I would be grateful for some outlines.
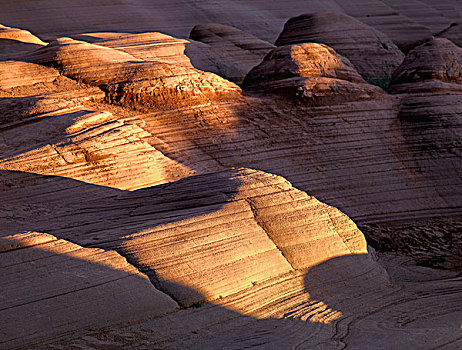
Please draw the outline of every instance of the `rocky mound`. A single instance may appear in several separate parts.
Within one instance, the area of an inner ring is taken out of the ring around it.
[[[132,192],[119,191],[59,177],[46,177],[16,172],[3,172],[5,186],[0,198],[23,217],[1,218],[0,262],[6,272],[6,297],[0,303],[0,315],[8,322],[1,325],[3,347],[57,347],[76,346],[142,348],[207,348],[222,344],[224,348],[240,348],[254,343],[270,347],[304,342],[308,345],[337,345],[336,330],[349,331],[343,341],[359,347],[364,343],[386,347],[391,342],[383,333],[394,334],[394,344],[420,346],[442,344],[441,337],[421,337],[435,321],[427,316],[437,313],[441,323],[437,331],[444,334],[444,339],[457,339],[460,333],[453,325],[458,319],[460,282],[452,273],[438,274],[428,269],[418,269],[397,257],[389,257],[388,266],[390,276],[367,250],[364,238],[353,222],[341,212],[294,188],[281,177],[248,169],[237,169],[228,171],[191,177],[169,185],[147,188]],[[45,227],[53,234],[26,233],[18,235],[4,234],[10,230]],[[50,185],[60,190],[49,192]],[[344,320],[355,321],[345,325]]]
[[[433,80],[444,82],[461,84],[462,80],[462,65],[461,61],[462,53],[462,49],[446,39],[442,38],[435,38],[428,41],[415,49],[408,54],[400,66],[393,75],[390,91],[397,91],[397,85],[411,83],[415,86],[419,82],[427,82]],[[411,87],[413,91],[417,88]]]
[[[348,60],[338,54],[331,48],[322,44],[306,43],[299,45],[289,45],[280,47],[273,50],[267,55],[261,64],[251,70],[241,85],[248,90],[282,93],[289,96],[289,98],[298,97],[303,100],[315,104],[327,104],[336,103],[343,100],[353,99],[357,100],[370,98],[375,95],[380,94],[380,89],[368,85]]]
[[[215,60],[213,65],[207,64],[198,54],[202,48],[197,46],[192,45],[188,46],[187,53],[195,67],[207,71],[212,71],[213,67],[218,67],[219,71],[216,73],[234,82],[241,83],[245,76],[251,69],[261,62],[265,55],[275,46],[268,42],[230,26],[214,23],[198,25],[193,28],[189,37],[194,40],[207,44],[216,54],[219,60]]]
[[[433,45],[448,50],[433,68],[423,65],[424,78],[408,73],[390,87],[391,94],[365,83],[350,62],[322,43],[285,45],[274,49],[256,69],[244,95],[233,83],[194,68],[183,51],[194,46],[212,61],[227,54],[214,54],[212,45],[156,33],[127,34],[125,29],[118,33],[95,33],[73,36],[88,42],[62,38],[20,60],[32,59],[36,63],[6,62],[6,66],[20,70],[22,86],[11,86],[15,73],[4,69],[6,83],[0,91],[0,107],[5,109],[0,127],[0,237],[0,264],[4,271],[6,297],[0,299],[0,334],[0,347],[166,349],[249,348],[339,348],[433,348],[456,345],[460,340],[460,279],[455,272],[416,267],[413,258],[421,264],[456,269],[460,267],[460,158],[460,82],[445,60],[451,61],[453,47],[433,43],[405,64],[421,69],[414,61],[434,59]],[[354,222],[368,230],[373,243],[401,255],[375,254]],[[241,6],[209,1],[194,3],[190,8]],[[258,5],[252,2],[245,26],[256,27],[253,16]],[[260,25],[254,32],[271,32],[278,20]],[[294,9],[285,5],[278,18],[287,18]],[[317,5],[339,9],[339,3],[315,1]],[[452,214],[447,226],[433,224]],[[189,21],[199,22],[183,3]],[[164,13],[155,1],[157,19]],[[84,3],[71,11],[93,8]],[[147,20],[138,14],[128,20]],[[242,49],[230,47],[229,55]],[[292,103],[299,96],[304,103]],[[64,29],[50,24],[56,32]]]
[[[162,33],[152,32],[134,34],[128,33],[90,33],[79,35],[74,35],[74,38],[91,43],[119,50],[128,53],[133,56],[144,61],[152,61],[185,66],[213,73],[237,83],[241,82],[249,70],[260,62],[266,53],[274,46],[249,34],[241,31],[234,27],[217,24],[195,26],[191,33],[191,40],[179,39]]]
[[[236,85],[219,77],[214,74],[200,71],[191,67],[159,61],[145,61],[123,51],[67,38],[60,38],[34,53],[30,58],[37,63],[52,66],[62,71],[64,75],[87,84],[100,87],[105,93],[108,101],[129,106],[136,106],[144,108],[170,108],[188,104],[220,99],[239,94],[240,90]]]
[[[285,24],[284,29],[276,41],[277,46],[310,42],[321,43],[331,47],[340,54],[348,58],[354,65],[360,74],[368,81],[377,85],[386,86],[391,75],[397,66],[402,62],[404,55],[390,39],[373,28],[345,14],[333,13],[311,13],[292,18]]]

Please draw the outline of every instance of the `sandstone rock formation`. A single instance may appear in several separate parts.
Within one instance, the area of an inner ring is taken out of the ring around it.
[[[305,43],[307,44],[282,46],[271,51],[265,58],[262,63],[251,70],[243,82],[243,87],[254,91],[278,93],[286,95],[290,100],[296,97],[305,102],[316,105],[340,103],[340,101],[369,99],[381,94],[380,90],[366,83],[363,78],[359,75],[350,61],[339,55],[331,48],[323,44]]]
[[[39,65],[25,62],[8,60],[10,61],[0,61],[0,89],[5,90],[17,87],[34,85],[40,83],[51,83],[60,76],[58,71]]]
[[[444,179],[453,178],[454,182],[449,182],[439,190],[439,195],[444,196],[446,201],[452,205],[458,205],[459,181],[454,180],[462,176],[462,166],[459,160],[461,155],[462,121],[461,113],[462,93],[462,66],[462,49],[445,38],[433,39],[410,52],[395,73],[389,91],[400,97],[400,106],[398,117],[402,131],[410,150],[414,155],[417,168],[421,172],[425,172],[437,183],[443,180],[436,169],[446,169]],[[458,261],[455,265],[460,265],[461,238],[459,229],[451,230],[453,234],[448,233],[448,223],[440,223],[436,220],[428,225],[430,230],[425,234],[414,234],[412,227],[407,236],[416,236],[416,241],[422,240],[437,241],[448,240],[447,248],[435,254],[427,251],[427,256],[435,255],[434,260],[438,260],[438,256],[451,255]],[[443,229],[434,231],[430,228],[442,225]],[[404,247],[400,243],[394,247],[399,250],[398,246]],[[436,263],[444,265],[444,261]],[[423,248],[429,244],[422,244]]]
[[[304,43],[274,47],[270,45],[290,17],[313,11],[346,13],[384,32],[406,52],[450,22],[457,22],[457,2],[411,1],[412,7],[392,0],[304,1],[287,0],[283,5],[259,1],[210,1],[190,2],[133,0],[78,2],[49,0],[44,10],[41,3],[23,0],[19,11],[17,2],[0,2],[0,22],[29,29],[46,41],[13,48],[10,38],[7,56],[0,55],[0,261],[4,286],[0,295],[0,335],[0,348],[186,349],[235,348],[460,348],[460,325],[460,229],[462,221],[460,118],[460,49],[445,39],[434,39],[410,52],[396,71],[388,91],[366,83],[351,62],[326,44]],[[241,88],[227,79],[239,82],[253,64]],[[193,36],[198,40],[186,39],[195,25]],[[377,33],[368,26],[366,33]]]
[[[429,41],[418,47],[408,54],[399,68],[395,71],[392,82],[394,86],[389,90],[398,91],[397,85],[409,82],[416,83],[426,83],[435,80],[451,83],[461,83],[461,61],[462,49],[458,47],[445,38],[436,38]],[[413,90],[420,90],[420,88],[413,88]]]
[[[436,4],[428,1],[420,0],[412,0],[404,2],[396,0],[381,0],[385,3],[403,15],[428,28],[434,33],[438,32],[447,26],[451,20],[445,16],[451,15],[444,12],[451,10],[446,8],[443,12],[438,9]]]
[[[204,100],[226,98],[230,95],[239,94],[240,89],[235,85],[211,73],[202,72],[190,67],[156,61],[143,61],[123,51],[67,38],[60,38],[42,49],[35,51],[31,58],[34,62],[51,66],[60,69],[66,76],[93,86],[100,87],[106,94],[106,99],[112,102],[130,106],[142,106],[146,109],[150,106],[168,108],[176,107],[190,103],[195,100],[200,104]],[[94,63],[98,63],[97,68]]]
[[[268,51],[275,46],[233,27],[219,24],[209,24],[194,27],[190,36],[192,40],[179,39],[159,32],[153,32],[133,34],[129,33],[90,33],[79,35],[74,35],[74,38],[91,43],[119,50],[128,53],[133,56],[144,61],[153,61],[185,66],[213,73],[240,84],[249,70],[259,63]]]
[[[427,27],[419,23],[406,15],[411,14],[413,9],[415,14],[420,11],[421,6],[415,6],[405,15],[396,10],[392,7],[379,0],[351,0],[347,2],[343,1],[338,3],[342,10],[347,14],[374,28],[388,36],[403,52],[408,52],[432,36],[432,31]],[[438,6],[434,1],[430,6]]]
[[[348,58],[354,65],[358,71],[367,81],[379,85],[386,86],[389,78],[395,69],[401,62],[404,56],[394,43],[383,34],[369,26],[347,15],[332,13],[311,13],[292,18],[285,24],[284,29],[276,41],[277,46],[308,42],[323,43],[333,48],[340,54]]]
[[[16,4],[6,3],[0,5],[0,23],[6,23],[13,27],[25,27],[44,38],[66,36],[88,32],[106,32],[110,31],[139,33],[140,32],[161,31],[179,37],[186,38],[194,25],[215,22],[233,26],[266,41],[273,42],[278,35],[287,19],[301,14],[315,11],[345,13],[367,24],[384,33],[403,50],[407,52],[430,37],[433,31],[424,25],[442,24],[447,17],[446,26],[459,19],[462,7],[457,0],[424,0],[409,2],[370,0],[351,0],[347,1],[333,0],[287,0],[282,4],[268,6],[268,2],[243,0],[238,3],[232,0],[223,0],[219,2],[207,0],[190,4],[173,0],[123,0],[109,3],[105,0],[98,0],[76,4],[69,0],[47,0],[46,8],[33,0],[22,0],[20,12]]]

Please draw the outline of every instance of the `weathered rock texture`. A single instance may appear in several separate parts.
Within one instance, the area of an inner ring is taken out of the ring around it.
[[[447,18],[446,26],[455,21],[459,20],[462,7],[457,0],[424,0],[407,2],[372,0],[351,0],[347,1],[333,0],[287,0],[283,3],[271,4],[262,0],[243,1],[225,0],[220,1],[206,0],[192,3],[175,0],[121,0],[117,1],[97,0],[90,2],[81,2],[77,4],[69,0],[47,0],[47,7],[33,0],[22,0],[20,12],[16,3],[3,2],[0,6],[0,23],[5,23],[10,26],[27,28],[45,38],[89,32],[115,31],[122,32],[146,32],[155,30],[186,38],[194,25],[215,22],[233,26],[267,41],[273,42],[280,32],[283,25],[288,18],[315,11],[345,13],[358,19],[384,33],[394,41],[399,47],[407,52],[432,34],[432,30],[425,26],[442,25]]]
[[[0,303],[0,316],[2,320],[0,327],[0,347],[8,348],[27,344],[58,336],[68,332],[91,327],[101,327],[102,325],[137,320],[141,317],[158,316],[174,311],[177,305],[171,298],[154,288],[146,276],[142,274],[116,252],[92,248],[84,248],[78,245],[45,233],[29,232],[0,237],[0,269],[2,273],[2,299]]]
[[[452,9],[447,9],[443,12],[436,8],[438,6],[433,2],[422,0],[410,0],[405,2],[396,0],[381,0],[385,3],[401,14],[430,29],[434,34],[447,26],[451,20],[445,16],[451,16],[451,14],[446,14],[445,12]],[[444,5],[444,1],[440,5]]]
[[[182,57],[181,49],[170,36],[149,34],[146,38],[158,38],[154,46],[163,48],[157,52],[138,35],[92,33],[93,40],[115,46],[108,47],[70,39],[61,39],[29,55],[37,62],[52,65],[68,77],[60,76],[54,82],[1,90],[7,110],[7,121],[14,120],[3,127],[0,146],[4,151],[1,162],[3,169],[64,176],[120,189],[134,189],[175,180],[196,173],[206,173],[233,167],[245,166],[283,175],[298,187],[341,209],[361,224],[381,223],[437,216],[460,215],[459,173],[450,165],[460,159],[458,153],[448,154],[447,170],[442,177],[440,167],[418,167],[417,162],[430,160],[432,156],[428,151],[417,160],[402,125],[396,122],[400,97],[392,97],[376,87],[363,83],[359,75],[333,50],[319,44],[295,45],[290,49],[276,48],[283,53],[280,60],[269,55],[260,67],[272,68],[255,75],[255,84],[249,84],[248,89],[259,90],[259,98],[242,95],[236,85],[215,75],[193,69]],[[189,87],[203,84],[199,77],[205,77],[224,85],[227,92],[207,95],[200,90],[195,98],[189,99],[191,90],[181,91],[182,80],[176,75],[180,71],[189,72],[185,79]],[[300,85],[308,97],[316,89],[322,93],[318,103],[308,103],[306,98],[294,104]],[[272,86],[280,86],[287,90],[287,81],[271,71],[277,68],[289,76],[289,94],[267,94]],[[127,92],[117,103],[125,108],[110,105],[113,86],[128,85]],[[136,84],[151,84],[152,80],[160,88],[154,93],[140,88],[139,100],[132,99]],[[104,94],[97,87],[89,88],[83,81],[106,90],[104,103],[97,98],[85,99],[86,94]],[[164,70],[148,70],[154,75],[139,75],[150,65],[169,68]],[[91,120],[81,128],[72,126],[78,118]],[[132,108],[143,108],[145,113],[134,112]],[[171,43],[173,52],[169,55],[167,48]],[[94,69],[94,61],[103,62]],[[55,104],[55,92],[61,95]],[[146,59],[134,57],[127,50]],[[161,82],[169,82],[163,90]],[[123,45],[125,41],[139,44]],[[264,82],[268,76],[275,81]]]
[[[266,56],[262,63],[251,70],[243,82],[243,87],[250,90],[271,93],[278,93],[286,96],[291,100],[297,98],[307,103],[316,105],[341,103],[343,101],[357,101],[365,99],[370,99],[381,94],[381,90],[366,83],[363,78],[359,75],[350,61],[339,55],[331,48],[322,44],[306,43],[299,45],[289,45],[280,47],[273,50]]]
[[[105,94],[97,88],[89,88],[65,77],[61,77],[55,69],[31,63],[15,61],[2,61],[0,65],[0,74],[3,78],[0,90],[0,105],[4,111],[0,117],[0,128],[2,135],[0,146],[2,157],[0,168],[9,170],[24,171],[40,174],[65,176],[97,184],[127,189],[134,189],[175,180],[193,173],[188,167],[179,164],[145,141],[153,136],[144,130],[133,121],[121,119],[109,112],[87,108],[83,105],[103,100]],[[13,88],[15,78],[18,84]]]
[[[208,24],[194,27],[190,34],[192,40],[179,39],[162,33],[154,32],[133,34],[129,33],[90,33],[79,35],[73,35],[76,39],[119,50],[128,53],[133,56],[144,61],[152,61],[185,66],[191,68],[196,68],[203,71],[211,72],[234,82],[240,83],[249,70],[259,63],[268,51],[272,49],[274,45],[232,27],[218,24]]]
[[[42,83],[51,83],[59,76],[59,72],[53,69],[35,64],[18,61],[0,61],[0,89],[4,90],[12,88],[37,84]]]
[[[352,0],[348,1],[338,1],[338,4],[345,13],[373,27],[377,30],[387,35],[403,52],[407,52],[420,43],[428,39],[432,34],[430,29],[418,23],[412,19],[402,14],[380,0],[367,0],[367,3],[363,0]]]
[[[452,83],[461,83],[461,66],[462,48],[458,47],[445,38],[437,38],[430,40],[424,44],[418,47],[408,54],[402,64],[395,72],[393,78],[393,85],[392,92],[397,90],[396,85],[406,83],[427,83],[433,80]]]
[[[462,100],[462,49],[445,38],[433,39],[410,52],[395,73],[389,91],[400,97],[400,106],[398,118],[402,132],[413,155],[419,172],[426,172],[436,183],[442,180],[442,175],[445,179],[452,178],[462,178],[462,163],[458,160],[461,156],[462,141],[462,112],[461,108]],[[426,240],[442,242],[448,239],[452,242],[441,251],[434,250],[437,254],[428,253],[436,263],[444,265],[444,260],[441,256],[452,255],[457,261],[455,266],[461,266],[460,255],[462,248],[460,230],[456,229],[450,230],[451,220],[441,222],[435,220],[423,225],[423,229],[416,228],[405,231],[410,245],[415,246],[429,247],[429,244],[417,243]],[[438,195],[445,198],[449,205],[457,205],[460,188],[459,181],[449,183],[438,191]],[[405,245],[399,244],[393,247],[397,250],[408,249]],[[440,174],[438,169],[446,169],[444,175]]]
[[[350,254],[367,254],[365,238],[351,220],[335,208],[326,205],[294,188],[284,178],[256,171],[243,169],[199,176],[158,188],[154,187],[120,195],[115,198],[111,194],[89,197],[86,204],[78,193],[80,189],[68,181],[61,184],[61,195],[41,206],[40,198],[43,194],[42,178],[37,177],[37,184],[29,184],[28,189],[30,203],[37,203],[30,218],[28,214],[20,220],[22,224],[6,218],[2,224],[2,232],[16,231],[34,216],[39,217],[33,226],[37,228],[47,226],[49,232],[83,244],[115,249],[147,274],[158,288],[165,291],[184,306],[204,299],[211,300],[231,294],[258,282],[284,274],[295,269],[304,269],[330,258]],[[28,200],[23,190],[14,188],[10,191],[3,192],[2,198],[14,206],[25,206]],[[21,181],[23,177],[19,172],[2,171],[5,181]],[[94,212],[98,207],[106,207],[106,215],[85,214]],[[82,231],[83,221],[86,229]]]
[[[368,81],[375,84],[387,85],[390,76],[403,59],[404,55],[393,42],[384,35],[373,28],[347,15],[332,13],[311,13],[292,18],[285,24],[284,29],[276,41],[277,46],[308,42],[323,43],[333,48],[340,54],[348,58],[354,65],[360,74]]]

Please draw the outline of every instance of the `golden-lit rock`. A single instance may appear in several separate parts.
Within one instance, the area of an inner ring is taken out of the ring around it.
[[[54,142],[51,134],[45,139],[36,138],[31,140],[23,137],[15,142],[26,142],[30,147],[34,139],[36,147],[17,155],[3,158],[0,162],[0,169],[7,170],[21,171],[38,174],[63,176],[85,181],[90,183],[114,187],[122,189],[133,189],[172,181],[191,174],[190,170],[166,156],[147,143],[145,139],[152,136],[137,125],[118,120],[111,113],[82,111],[70,113],[63,111],[61,115],[57,114],[50,118],[60,118],[62,130],[57,130]],[[47,132],[48,123],[45,119],[43,123],[25,124],[20,130],[26,133],[30,133],[32,128],[37,131]]]
[[[54,81],[59,75],[59,71],[36,64],[18,61],[9,61],[0,61],[0,89],[10,89],[14,87],[26,86],[41,83],[49,83]]]
[[[239,95],[240,91],[238,86],[212,73],[203,72],[187,66],[167,63],[160,61],[146,61],[137,58],[123,51],[67,38],[60,38],[34,53],[31,58],[34,62],[52,66],[62,71],[64,75],[90,85],[100,87],[106,94],[106,98],[109,102],[129,106],[136,106],[143,109],[154,108],[172,108],[193,103],[199,104],[212,100],[224,99]]]
[[[265,40],[274,41],[287,18],[311,11],[344,12],[386,33],[401,48],[411,48],[445,23],[447,17],[457,22],[457,4],[451,0],[432,1],[354,0],[346,2],[313,0],[278,3],[239,1],[203,1],[191,3],[159,0],[73,2],[66,0],[42,2],[0,2],[0,22],[28,27],[51,44],[26,44],[4,57],[0,93],[0,266],[3,284],[0,293],[0,348],[184,349],[235,348],[438,348],[457,345],[460,337],[460,276],[455,272],[420,267],[415,264],[459,270],[461,194],[458,49],[446,41],[433,41],[408,55],[388,92],[366,83],[348,59],[324,44],[308,43],[273,48]],[[370,54],[370,69],[376,72],[384,47],[369,52],[365,32],[352,25],[337,36],[363,60]],[[223,77],[238,82],[254,64],[243,90]],[[379,253],[368,247],[363,232]],[[192,27],[196,40],[187,39]]]

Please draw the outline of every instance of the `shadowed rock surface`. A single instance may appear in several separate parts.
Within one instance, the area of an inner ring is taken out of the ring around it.
[[[84,248],[78,245],[45,233],[28,232],[20,234],[0,237],[0,269],[2,273],[2,300],[0,304],[0,314],[2,321],[0,328],[1,339],[0,344],[4,349],[28,344],[59,336],[68,332],[78,330],[84,327],[98,327],[107,324],[137,320],[141,317],[161,315],[174,311],[177,305],[171,298],[155,289],[148,279],[116,252],[92,248]]]
[[[394,334],[393,344],[417,347],[427,343],[436,346],[443,341],[459,342],[459,330],[454,324],[460,311],[457,290],[461,280],[453,273],[438,274],[430,269],[417,268],[404,259],[384,256],[384,264],[391,272],[392,279],[371,252],[367,252],[365,239],[354,223],[339,211],[294,188],[281,177],[246,168],[187,178],[171,184],[129,192],[116,190],[58,177],[47,177],[18,172],[1,171],[4,187],[1,194],[2,203],[8,202],[13,216],[2,218],[2,251],[9,282],[5,291],[21,297],[13,307],[1,307],[4,317],[13,321],[3,329],[3,345],[10,349],[27,343],[39,348],[38,339],[59,348],[73,343],[97,348],[101,346],[122,346],[126,348],[203,348],[221,344],[226,348],[234,348],[256,343],[267,346],[290,343],[321,344],[330,348],[342,343],[357,344],[368,343],[374,333],[373,347],[390,344],[379,324],[387,323],[387,332]],[[16,289],[18,277],[23,278],[34,261],[34,276],[25,280],[35,284],[42,294],[32,293],[30,288]],[[439,337],[422,336],[435,321],[425,316],[436,312],[440,317]],[[30,310],[30,298],[41,315],[52,320],[47,324],[23,315]],[[28,233],[12,236],[4,233],[33,228],[53,234]],[[121,314],[139,321],[131,325],[110,326],[120,320]],[[176,305],[166,294],[190,308],[175,310]],[[149,286],[140,271],[146,273],[158,289]],[[23,329],[24,336],[14,340],[16,326]],[[124,293],[138,282],[137,295]],[[78,313],[61,306],[70,302],[78,308]],[[97,307],[93,306],[93,296],[100,294]],[[96,317],[83,317],[97,312],[105,310]],[[64,336],[64,340],[52,340],[58,335]],[[79,291],[79,284],[85,284],[84,292]],[[105,326],[101,331],[87,330]],[[37,333],[32,337],[25,337],[32,331]],[[74,335],[62,334],[72,330]]]

